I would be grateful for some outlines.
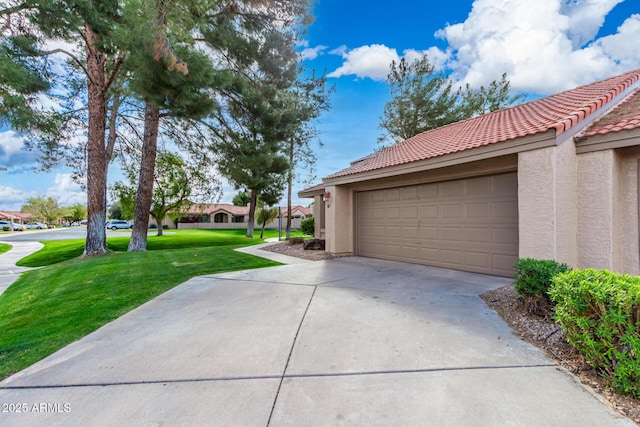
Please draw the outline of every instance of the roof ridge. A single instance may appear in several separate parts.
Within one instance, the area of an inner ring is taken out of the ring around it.
[[[625,73],[544,97],[456,122],[434,129],[426,131],[354,161],[350,166],[327,177],[331,178],[359,173],[413,162],[516,139],[524,136],[538,134],[553,130],[557,136],[565,132],[610,103],[640,80],[640,69],[625,72]]]

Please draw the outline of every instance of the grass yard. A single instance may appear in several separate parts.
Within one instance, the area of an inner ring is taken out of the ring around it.
[[[12,247],[12,246],[7,244],[1,243],[0,244],[0,254],[4,253],[11,249]]]
[[[19,371],[157,296],[195,276],[230,271],[279,265],[274,262],[234,251],[235,248],[263,242],[258,239],[251,240],[244,237],[244,230],[185,230],[161,237],[149,237],[147,252],[126,253],[129,236],[108,239],[109,254],[97,257],[80,258],[84,241],[60,241],[46,242],[42,250],[22,260],[20,265],[45,267],[25,273],[0,296],[0,379]]]

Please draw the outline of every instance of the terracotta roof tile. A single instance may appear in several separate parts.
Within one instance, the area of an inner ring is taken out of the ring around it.
[[[624,74],[527,103],[444,126],[418,135],[353,162],[351,166],[326,178],[332,178],[346,176],[427,159],[512,140],[529,135],[533,135],[555,129],[556,135],[560,135],[601,108],[640,79],[640,70],[635,70]],[[623,126],[632,125],[628,123]]]
[[[194,214],[210,214],[215,213],[220,211],[224,211],[233,215],[248,215],[249,211],[249,207],[243,206],[237,206],[230,204],[193,204],[187,213]]]
[[[581,138],[590,136],[607,134],[613,132],[617,132],[625,130],[632,130],[640,127],[640,89],[638,89],[609,113],[597,121],[579,135]]]

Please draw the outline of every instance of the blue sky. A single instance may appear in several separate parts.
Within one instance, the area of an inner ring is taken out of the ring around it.
[[[378,147],[379,121],[384,105],[389,99],[389,91],[384,81],[390,62],[405,57],[410,59],[426,53],[435,65],[450,72],[456,82],[478,86],[499,78],[506,71],[514,91],[527,93],[531,99],[572,88],[640,67],[640,0],[451,0],[438,4],[415,0],[393,3],[352,0],[319,0],[314,9],[315,21],[304,36],[300,49],[305,68],[327,73],[329,84],[335,87],[330,110],[323,114],[317,125],[323,146],[317,148],[316,183],[323,177],[348,166],[350,162],[371,153]],[[69,171],[59,167],[46,174],[33,173],[34,154],[23,151],[21,140],[10,131],[0,132],[0,167],[7,167],[9,171],[0,171],[0,209],[18,210],[28,197],[52,196],[63,205],[85,202],[85,195],[70,179]],[[229,202],[236,191],[226,185],[222,201]],[[307,204],[311,200],[294,198],[294,203]],[[293,189],[296,193],[308,184],[300,183]],[[117,172],[110,175],[117,178]]]

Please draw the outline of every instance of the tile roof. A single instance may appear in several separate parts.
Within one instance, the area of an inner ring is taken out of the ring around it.
[[[210,215],[221,211],[226,212],[232,215],[249,215],[249,206],[238,206],[231,204],[194,204],[188,211],[189,214],[205,214]],[[298,211],[302,213],[306,216],[310,216],[312,213],[311,209],[299,205],[295,205],[291,207],[294,214]],[[281,212],[285,217],[287,213],[287,207],[282,207]]]
[[[330,175],[327,179],[346,176],[427,159],[512,140],[529,135],[533,135],[553,130],[559,135],[566,131],[608,103],[640,79],[640,70],[634,70],[624,74],[520,105],[458,122],[425,132],[353,162],[350,167]]]
[[[4,219],[13,220],[17,218],[24,220],[30,219],[33,216],[29,213],[20,211],[0,211],[0,219]]]
[[[609,113],[594,123],[579,135],[582,138],[597,135],[602,135],[614,132],[618,132],[624,130],[630,130],[640,128],[640,89],[638,89]]]
[[[210,214],[215,213],[220,211],[224,211],[229,213],[233,215],[249,215],[249,206],[238,206],[231,204],[193,204],[187,213],[194,214]]]
[[[309,208],[304,207],[299,205],[293,205],[291,209],[292,209],[293,214],[295,215],[297,211],[301,213],[306,216],[311,216],[313,211]],[[287,207],[282,207],[281,210],[283,216],[286,216],[288,211]]]

